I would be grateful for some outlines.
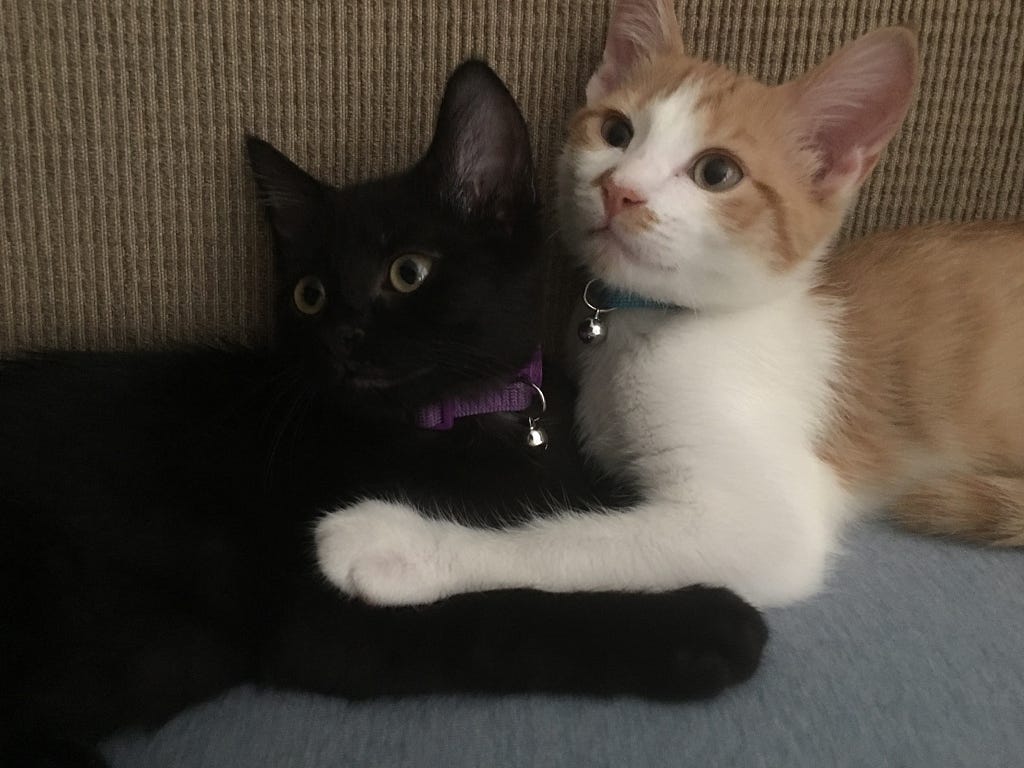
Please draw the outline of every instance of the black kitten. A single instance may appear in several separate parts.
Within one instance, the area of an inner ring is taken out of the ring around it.
[[[486,501],[506,518],[541,498],[595,494],[572,447],[570,391],[550,366],[544,373],[550,450],[527,448],[522,413],[462,417],[447,431],[416,426],[424,406],[508,387],[534,351],[539,337],[540,261],[526,124],[499,79],[482,63],[466,63],[449,80],[433,144],[423,160],[404,174],[343,189],[322,185],[261,140],[249,139],[248,151],[274,235],[279,293],[275,342],[268,351],[234,348],[132,353],[51,353],[0,363],[0,587],[5,613],[0,633],[0,764],[102,765],[91,744],[121,726],[159,723],[177,710],[244,681],[351,696],[443,691],[557,691],[604,695],[625,693],[670,699],[709,696],[753,673],[767,635],[759,614],[726,590],[697,588],[656,595],[499,592],[465,595],[420,609],[375,609],[336,595],[317,574],[311,528],[320,511],[368,494],[398,494],[423,505]]]

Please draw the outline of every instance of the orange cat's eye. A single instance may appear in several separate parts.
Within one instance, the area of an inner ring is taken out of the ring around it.
[[[691,176],[696,184],[705,191],[720,192],[730,189],[738,184],[744,177],[743,172],[736,160],[726,154],[719,152],[710,152],[699,157],[692,167]]]
[[[633,137],[633,128],[631,122],[623,115],[615,113],[606,118],[601,127],[601,135],[605,142],[609,145],[616,148],[625,149],[630,143]]]

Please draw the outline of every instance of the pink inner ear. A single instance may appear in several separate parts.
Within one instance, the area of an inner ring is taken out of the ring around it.
[[[599,67],[588,83],[586,91],[587,102],[594,102],[621,85],[624,78],[639,60],[652,54],[677,50],[682,52],[681,34],[675,14],[672,0],[616,0],[609,23],[604,53]]]
[[[868,34],[841,50],[794,85],[800,89],[797,99],[797,119],[808,142],[817,153],[821,162],[817,178],[819,185],[832,188],[859,184],[868,174],[903,121],[910,103],[916,80],[916,44],[912,33],[905,29],[891,28]]]

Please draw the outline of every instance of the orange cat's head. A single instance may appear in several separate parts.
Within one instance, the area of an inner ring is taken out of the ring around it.
[[[880,29],[851,43],[799,79],[774,87],[686,55],[671,0],[617,0],[611,17],[603,60],[587,86],[587,103],[573,118],[560,172],[560,201],[564,238],[592,273],[613,285],[660,300],[706,310],[727,309],[759,303],[781,293],[807,273],[832,240],[858,190],[905,117],[915,85],[917,52],[914,34],[905,28]]]

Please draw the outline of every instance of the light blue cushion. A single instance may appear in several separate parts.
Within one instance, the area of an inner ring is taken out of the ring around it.
[[[852,529],[825,593],[799,606],[769,612],[772,635],[764,665],[751,682],[710,703],[670,705],[628,700],[600,701],[535,696],[507,698],[435,697],[354,704],[315,696],[279,694],[244,688],[185,713],[154,734],[123,734],[108,743],[105,752],[117,768],[351,767],[428,768],[507,766],[573,767],[725,766],[779,768],[862,766],[1005,768],[1024,765],[1024,552],[989,550],[908,535],[873,522]]]

